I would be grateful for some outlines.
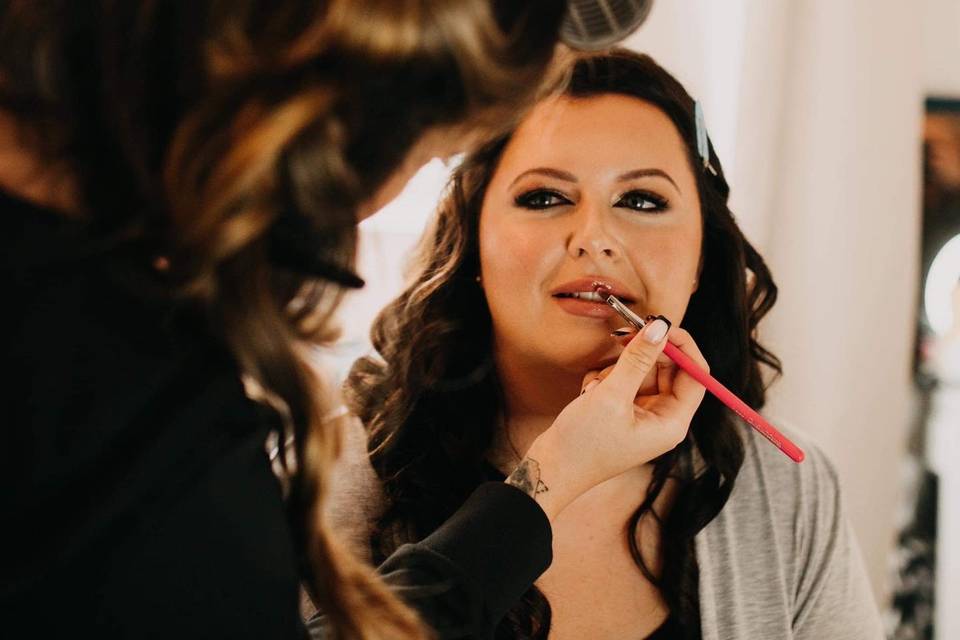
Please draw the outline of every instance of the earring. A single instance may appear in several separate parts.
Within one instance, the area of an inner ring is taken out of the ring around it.
[[[482,280],[480,275],[478,275],[475,277],[475,281],[479,284],[481,284]]]

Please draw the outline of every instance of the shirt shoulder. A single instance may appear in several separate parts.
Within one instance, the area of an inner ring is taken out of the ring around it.
[[[385,506],[385,495],[380,481],[370,462],[367,447],[367,436],[364,424],[355,416],[346,412],[331,420],[332,426],[340,432],[341,448],[339,457],[332,466],[328,476],[328,488],[324,506],[324,512],[332,529],[337,532],[338,537],[358,556],[371,561],[370,535]]]
[[[758,433],[741,423],[745,457],[727,504],[697,537],[696,545],[701,574],[700,594],[705,638],[737,637],[796,638],[830,637],[855,639],[874,637],[878,619],[855,539],[845,517],[840,484],[833,464],[812,439],[794,428],[777,426],[807,454],[804,461],[796,464]]]
[[[718,525],[724,526],[733,539],[724,542],[751,543],[762,563],[744,562],[744,568],[768,576],[772,562],[776,566],[786,601],[793,601],[804,579],[803,571],[823,550],[824,539],[843,524],[840,484],[833,464],[812,438],[793,427],[778,425],[782,432],[805,452],[805,460],[795,463],[758,432],[741,423],[741,431],[744,447],[744,461],[728,501],[716,519]]]

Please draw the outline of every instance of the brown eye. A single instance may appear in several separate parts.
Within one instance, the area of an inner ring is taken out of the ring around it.
[[[531,209],[543,209],[566,204],[572,204],[569,200],[557,192],[548,190],[539,189],[520,194],[515,200],[516,206]]]

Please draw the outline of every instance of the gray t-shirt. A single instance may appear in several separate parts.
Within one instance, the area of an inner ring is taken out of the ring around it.
[[[807,453],[806,461],[796,465],[754,431],[744,426],[745,459],[731,496],[719,515],[694,539],[700,573],[701,626],[704,640],[879,640],[883,637],[879,617],[856,542],[844,514],[836,472],[823,453],[805,438],[790,431],[788,435]],[[375,474],[366,459],[362,424],[355,420],[346,420],[344,455],[337,463],[329,487],[328,512],[330,523],[362,557],[369,557],[368,534],[383,498]]]
[[[728,502],[721,511],[694,539],[700,572],[701,623],[704,640],[879,640],[883,638],[878,611],[866,576],[860,552],[845,513],[836,471],[823,453],[807,439],[791,431],[787,434],[807,453],[804,463],[793,463],[755,431],[744,427],[745,459]]]

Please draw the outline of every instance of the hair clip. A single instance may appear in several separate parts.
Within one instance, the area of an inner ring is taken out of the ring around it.
[[[712,175],[717,176],[717,172],[713,167],[710,161],[710,151],[709,142],[702,105],[696,100],[694,108],[697,144],[697,151],[703,163],[703,167],[709,171]]]

